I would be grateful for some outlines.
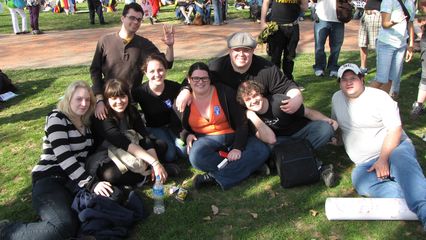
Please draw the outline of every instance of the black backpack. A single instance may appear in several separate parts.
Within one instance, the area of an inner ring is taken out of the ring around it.
[[[353,16],[354,7],[352,5],[348,0],[336,0],[336,10],[337,18],[340,22],[345,23],[347,23],[352,20]]]
[[[0,70],[0,94],[2,94],[10,91],[13,92],[17,93],[17,88],[13,85],[11,79],[4,73]]]
[[[296,139],[294,140],[275,145],[272,151],[272,157],[275,162],[278,174],[280,177],[282,187],[287,188],[314,183],[320,180],[320,173],[315,155],[312,147],[309,141],[304,139]]]

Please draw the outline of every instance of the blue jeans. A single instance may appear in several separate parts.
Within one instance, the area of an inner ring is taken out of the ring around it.
[[[319,121],[313,121],[309,122],[306,126],[291,136],[277,136],[277,140],[276,144],[279,144],[288,141],[292,139],[305,139],[309,141],[315,150],[322,146],[326,145],[334,134],[334,130],[332,126],[326,122],[318,120]]]
[[[393,150],[390,156],[389,161],[391,175],[391,179],[387,180],[378,179],[375,172],[366,172],[377,160],[377,159],[358,165],[352,170],[352,182],[358,194],[371,197],[394,198],[405,198],[405,199],[410,210],[417,214],[423,225],[426,227],[426,180],[422,170],[416,158],[416,154],[415,149],[410,139],[407,137]]]
[[[180,144],[178,140],[180,139],[174,135],[170,129],[169,129],[165,127],[163,128],[147,128],[148,132],[154,135],[157,139],[162,140],[167,143],[167,151],[165,155],[165,161],[167,162],[171,162],[175,161],[179,158],[187,159],[186,148],[185,146]]]
[[[72,193],[66,188],[64,179],[51,177],[38,180],[37,182],[33,184],[32,195],[32,205],[40,217],[41,221],[30,223],[13,223],[7,226],[0,234],[0,239],[22,240],[31,239],[55,240],[62,239],[68,239],[77,235],[79,225],[79,221],[75,212],[70,208],[74,197]]]
[[[220,0],[212,0],[214,15],[214,24],[217,25],[222,24],[223,22],[222,8],[222,4]]]
[[[223,135],[207,135],[197,136],[198,140],[194,141],[192,149],[190,150],[189,159],[193,167],[210,174],[219,184],[222,188],[224,190],[228,189],[242,181],[264,164],[269,156],[269,149],[265,144],[254,137],[249,137],[245,148],[242,152],[240,159],[235,161],[229,161],[228,165],[218,171],[217,165],[224,159],[217,154],[219,150],[231,149],[235,134],[225,134]]]
[[[338,60],[340,52],[341,47],[343,43],[344,37],[344,24],[340,22],[333,22],[318,20],[314,25],[315,49],[315,64],[313,67],[315,71],[320,70],[325,70],[326,68],[331,71],[338,71]],[[328,59],[328,63],[326,62],[325,43],[328,36],[329,38],[330,55]]]
[[[199,7],[199,6],[194,4],[195,7],[195,11],[199,13],[202,17],[204,23],[206,24],[210,24],[211,11],[211,7],[210,4],[206,4],[204,9]]]
[[[390,80],[392,80],[392,87],[391,92],[399,93],[400,87],[400,79],[403,67],[404,58],[407,45],[405,45],[399,48],[394,47],[390,45],[377,40],[376,43],[376,55],[377,53],[376,62],[377,71],[375,81],[385,84]]]

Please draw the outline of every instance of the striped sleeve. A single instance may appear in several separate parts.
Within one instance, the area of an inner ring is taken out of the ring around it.
[[[78,162],[77,157],[75,154],[76,151],[71,149],[71,143],[74,149],[85,149],[87,145],[85,142],[87,139],[75,130],[74,131],[70,129],[70,124],[68,124],[66,118],[60,118],[55,114],[48,116],[45,129],[47,141],[50,142],[52,152],[56,159],[56,163],[65,173],[71,180],[75,180],[81,188],[84,186],[90,181],[91,177],[85,170],[82,165]]]

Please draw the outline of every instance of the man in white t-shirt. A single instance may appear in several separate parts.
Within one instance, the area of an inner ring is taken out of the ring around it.
[[[417,214],[426,232],[426,180],[422,170],[416,158],[416,152],[411,141],[402,129],[398,106],[385,91],[364,86],[364,77],[357,65],[348,63],[341,66],[338,71],[338,80],[341,90],[334,94],[332,100],[332,116],[338,123],[342,138],[347,154],[356,165],[352,172],[352,182],[358,194],[373,197],[390,197],[405,198],[409,209]]]
[[[344,24],[337,19],[336,8],[336,0],[314,0],[316,3],[315,10],[318,18],[315,22],[314,26],[315,46],[315,64],[313,65],[315,76],[324,76],[326,68],[328,70],[330,77],[337,77],[338,64],[338,60],[341,48],[344,38]],[[328,37],[329,39],[330,54],[327,61],[325,50],[325,44]]]

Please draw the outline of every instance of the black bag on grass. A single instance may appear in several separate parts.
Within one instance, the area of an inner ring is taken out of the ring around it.
[[[4,73],[0,70],[0,94],[2,94],[10,91],[15,93],[17,92],[17,88],[13,85],[11,79]]]
[[[317,165],[317,161],[310,142],[304,139],[299,140],[293,140],[274,146],[272,153],[272,156],[277,168],[278,175],[280,176],[281,184],[282,188],[288,188],[296,186],[310,184],[319,181],[320,177],[320,173]]]

